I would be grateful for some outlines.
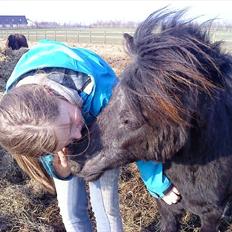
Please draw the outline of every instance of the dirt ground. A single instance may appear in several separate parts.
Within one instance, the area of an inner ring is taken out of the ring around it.
[[[28,179],[19,169],[15,163],[5,151],[0,150],[0,232],[65,232],[61,219],[57,205],[56,197],[45,192],[36,184]],[[134,164],[123,168],[119,185],[120,202],[120,206],[125,232],[144,232],[159,231],[159,214],[157,213],[156,204],[154,198],[149,195],[141,182],[138,172]],[[113,68],[118,76],[128,61],[128,58],[123,50],[122,46],[104,45],[84,45],[80,45],[95,51],[105,59]],[[3,45],[0,51],[0,85],[2,90],[16,63],[21,56],[28,49],[21,49],[18,51],[4,50]],[[197,217],[186,213],[183,218],[180,231],[190,231],[195,232],[199,231],[199,222]],[[232,227],[226,222],[224,231],[232,231]],[[79,46],[76,44],[69,44],[73,46]],[[90,210],[93,220],[94,218]]]

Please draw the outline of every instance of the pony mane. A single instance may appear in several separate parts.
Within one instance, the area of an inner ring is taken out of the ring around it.
[[[221,42],[212,43],[209,38],[209,30],[206,28],[212,23],[212,19],[200,25],[191,20],[187,21],[182,18],[186,10],[176,11],[169,11],[164,8],[153,13],[143,22],[138,27],[133,37],[127,34],[123,35],[126,41],[126,47],[128,54],[132,57],[132,61],[123,72],[121,84],[125,91],[126,97],[134,112],[142,112],[143,117],[151,119],[155,122],[164,123],[176,123],[179,125],[187,125],[189,115],[193,113],[198,103],[198,98],[201,93],[212,95],[214,90],[223,87],[225,82],[222,75],[222,67],[226,62],[225,55],[221,56],[220,46]]]

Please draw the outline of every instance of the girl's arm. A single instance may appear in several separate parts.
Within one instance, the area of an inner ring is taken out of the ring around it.
[[[141,179],[142,179],[146,187],[152,196],[163,199],[167,204],[172,204],[177,202],[180,198],[180,194],[178,190],[174,187],[168,178],[164,175],[163,171],[163,167],[162,163],[158,162],[150,161],[142,161],[142,160],[136,162],[138,168],[140,172]]]

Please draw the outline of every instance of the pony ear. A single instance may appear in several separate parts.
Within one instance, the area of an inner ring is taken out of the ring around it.
[[[125,33],[124,32],[123,36],[127,43],[133,43],[133,36],[129,35],[131,34]]]
[[[126,45],[129,50],[130,51],[134,51],[134,46],[135,48],[134,44],[134,40],[133,36],[129,35],[131,34],[125,33],[124,32],[123,36],[126,42]]]

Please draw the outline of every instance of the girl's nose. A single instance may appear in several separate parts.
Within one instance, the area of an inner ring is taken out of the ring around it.
[[[82,136],[81,132],[81,128],[78,127],[74,129],[72,134],[72,138],[75,139],[80,139]]]

